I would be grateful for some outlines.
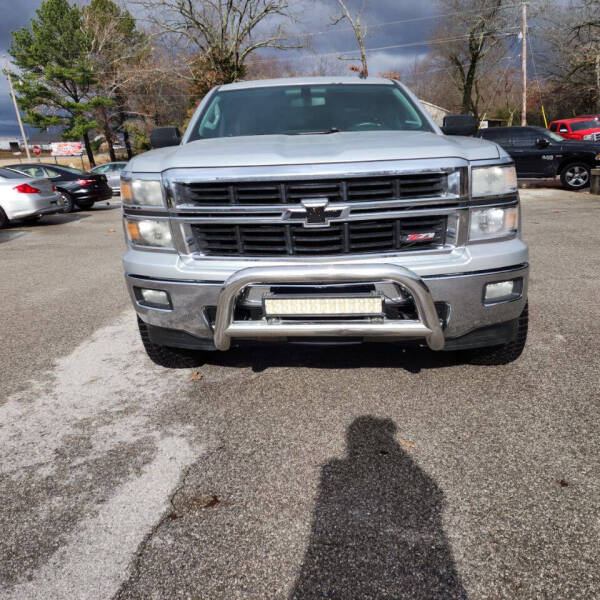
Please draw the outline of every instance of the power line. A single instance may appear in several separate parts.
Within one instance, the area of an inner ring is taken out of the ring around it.
[[[424,40],[402,44],[389,45],[380,47],[366,48],[365,52],[374,52],[393,49],[435,45],[454,42],[469,38],[470,34],[430,40]],[[286,61],[295,60],[304,60],[308,57],[316,57],[337,56],[358,53],[360,49],[353,49],[351,50],[330,52],[324,53],[316,53],[312,52],[306,55],[286,58]],[[507,37],[515,34],[520,28],[516,27],[504,32],[484,34],[485,35],[493,35],[497,37]],[[278,60],[277,56],[267,58],[255,59],[250,62],[254,63],[269,62],[269,61]]]
[[[384,27],[392,25],[411,23],[445,18],[470,13],[485,13],[491,9],[480,9],[464,10],[435,15],[390,21],[366,25],[368,29],[372,29]],[[353,31],[351,27],[312,32],[309,32],[287,36],[289,38],[295,38],[312,37],[320,35],[329,35],[344,31]],[[497,10],[504,10],[512,8],[521,7],[521,2],[502,6]]]

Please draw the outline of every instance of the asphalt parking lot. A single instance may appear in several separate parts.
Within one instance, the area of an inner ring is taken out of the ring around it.
[[[599,198],[538,187],[522,191],[524,234],[531,247],[530,338],[522,358],[504,367],[471,366],[449,355],[397,350],[393,346],[264,348],[209,355],[201,368],[168,371],[151,364],[143,352],[121,274],[122,235],[118,203],[75,214],[50,216],[37,226],[14,227],[0,232],[0,375],[0,597],[8,599],[106,598],[283,599],[591,599],[600,596],[600,407]]]

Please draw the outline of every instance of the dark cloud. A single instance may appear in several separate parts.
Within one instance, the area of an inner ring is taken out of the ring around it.
[[[375,73],[403,66],[427,50],[426,42],[440,22],[434,18],[438,11],[436,0],[423,0],[419,2],[401,2],[397,0],[348,0],[348,5],[352,12],[361,11],[364,20],[369,26],[366,44],[368,48],[376,48],[412,44],[404,47],[373,51],[369,53],[370,71]],[[357,48],[352,32],[344,22],[330,28],[331,17],[338,13],[336,0],[294,0],[292,4],[297,20],[289,29],[291,33],[319,34],[310,36],[313,53],[329,55],[334,61],[338,53]],[[11,37],[11,32],[22,27],[28,26],[42,0],[0,0],[0,55],[6,56]],[[0,135],[17,135],[17,128],[5,78],[0,74]],[[299,53],[293,52],[283,55],[290,60],[301,60]],[[394,21],[411,20],[403,24]]]

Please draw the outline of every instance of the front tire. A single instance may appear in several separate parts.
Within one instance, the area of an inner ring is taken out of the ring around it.
[[[487,365],[492,366],[508,364],[518,359],[522,353],[526,342],[528,331],[528,307],[527,303],[518,320],[517,334],[514,340],[503,345],[489,348],[483,348],[471,351],[469,363],[479,365]]]
[[[155,364],[167,368],[191,368],[200,366],[203,362],[200,353],[188,350],[164,346],[153,343],[150,339],[149,332],[147,324],[138,317],[137,321],[142,342],[148,356]]]
[[[8,226],[9,222],[9,221],[5,213],[1,207],[0,209],[0,229],[2,229]]]
[[[586,163],[580,162],[575,162],[567,165],[562,169],[560,176],[562,186],[570,190],[579,190],[587,187],[590,183],[590,167]]]

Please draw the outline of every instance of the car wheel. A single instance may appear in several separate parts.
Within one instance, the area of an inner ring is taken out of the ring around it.
[[[92,208],[94,204],[94,200],[79,200],[78,202],[77,200],[77,205],[83,210],[88,210]]]
[[[61,192],[60,194],[64,205],[62,213],[70,213],[74,211],[75,206],[73,198],[71,195],[65,192]]]
[[[167,368],[188,368],[197,367],[203,364],[201,353],[183,349],[169,347],[156,344],[151,341],[149,336],[148,325],[138,317],[138,326],[142,342],[148,356],[155,364]]]
[[[7,227],[9,223],[9,221],[5,213],[1,207],[0,210],[0,229]]]
[[[590,182],[590,167],[584,163],[571,163],[564,167],[560,176],[563,187],[572,190],[577,190],[582,189],[588,186]]]
[[[528,330],[528,306],[527,303],[519,318],[517,334],[514,340],[503,345],[489,348],[485,348],[469,351],[469,361],[471,364],[484,365],[504,365],[512,362],[519,358],[523,351],[526,342]]]

